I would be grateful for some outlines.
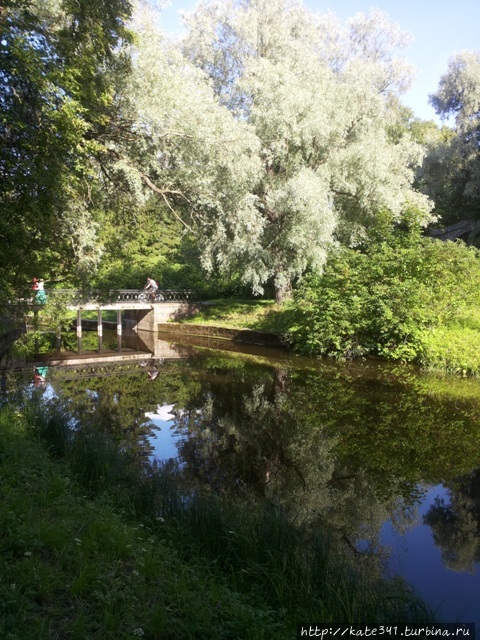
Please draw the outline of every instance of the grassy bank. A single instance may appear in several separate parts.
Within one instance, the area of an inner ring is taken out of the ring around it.
[[[402,582],[386,582],[358,572],[347,558],[332,554],[326,536],[294,524],[278,506],[247,503],[234,505],[215,496],[184,489],[175,473],[159,469],[155,474],[141,469],[98,432],[70,431],[63,411],[54,405],[29,404],[21,407],[4,407],[0,413],[0,472],[3,501],[0,513],[4,567],[0,584],[1,601],[0,638],[20,640],[51,638],[105,639],[142,638],[161,639],[203,638],[207,639],[294,638],[296,622],[308,620],[384,623],[426,620],[426,611]]]
[[[455,315],[441,326],[424,332],[422,353],[413,357],[411,362],[420,364],[427,370],[446,372],[454,374],[480,376],[480,309],[469,307],[465,309],[459,309]],[[271,332],[284,336],[286,342],[295,349],[295,338],[288,333],[295,315],[294,307],[287,305],[282,307],[271,301],[255,301],[221,300],[200,311],[191,318],[183,320],[185,323],[224,327],[238,327]]]
[[[281,334],[288,329],[287,310],[278,305],[272,300],[248,300],[220,299],[206,305],[193,316],[182,320],[183,323],[232,328],[244,328]]]
[[[421,361],[422,365],[428,369],[442,371],[466,376],[467,375],[480,376],[480,309],[474,308],[468,308],[460,311],[449,321],[425,335],[424,355]]]
[[[282,616],[230,589],[223,575],[199,556],[186,558],[171,544],[161,522],[155,529],[114,504],[113,498],[102,490],[94,496],[76,477],[66,459],[52,460],[40,442],[29,433],[22,418],[2,411],[0,445],[3,504],[1,510],[2,554],[5,562],[0,585],[2,612],[0,620],[0,638],[20,640],[63,638],[87,639],[156,638],[276,638]],[[105,455],[105,467],[112,458]]]

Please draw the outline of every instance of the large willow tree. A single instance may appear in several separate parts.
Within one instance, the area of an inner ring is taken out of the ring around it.
[[[332,14],[320,15],[309,13],[298,0],[230,0],[219,2],[203,2],[187,20],[189,31],[183,48],[191,61],[208,75],[218,98],[231,112],[238,123],[249,125],[257,140],[257,160],[260,166],[259,176],[251,195],[254,212],[249,214],[259,232],[251,236],[235,208],[226,214],[236,220],[236,232],[244,233],[243,260],[248,266],[243,276],[259,291],[264,283],[273,279],[278,302],[288,293],[292,280],[309,268],[318,269],[323,264],[328,247],[335,237],[351,242],[365,231],[381,210],[388,210],[396,220],[414,206],[427,221],[430,208],[428,200],[412,189],[413,171],[423,156],[421,150],[406,134],[398,136],[399,97],[411,80],[411,67],[395,57],[394,52],[406,42],[402,33],[382,13],[374,12],[369,16],[357,15],[344,29]],[[231,236],[210,237],[204,248],[221,263],[231,257]]]

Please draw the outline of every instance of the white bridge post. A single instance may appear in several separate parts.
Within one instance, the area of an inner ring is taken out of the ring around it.
[[[122,313],[121,309],[117,309],[117,349],[119,352],[122,351]]]
[[[102,323],[102,310],[98,308],[97,319],[97,323],[98,345],[98,352],[100,353],[102,349],[103,324]]]
[[[122,334],[122,313],[121,309],[118,309],[117,312],[117,335],[121,336]]]

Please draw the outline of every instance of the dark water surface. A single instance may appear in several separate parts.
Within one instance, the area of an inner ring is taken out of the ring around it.
[[[196,345],[170,342],[165,335],[116,351],[114,339],[102,353],[69,354],[67,361],[43,355],[49,365],[44,393],[71,401],[79,413],[96,413],[115,438],[145,460],[176,460],[186,477],[231,495],[250,493],[257,498],[274,497],[289,506],[299,522],[312,521],[327,529],[360,562],[369,555],[390,575],[402,575],[436,611],[440,622],[480,622],[480,381],[425,375],[412,368],[371,362],[339,364],[298,357],[273,349],[197,340]]]

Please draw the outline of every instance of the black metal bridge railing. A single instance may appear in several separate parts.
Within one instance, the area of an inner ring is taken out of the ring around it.
[[[195,291],[186,289],[177,290],[173,289],[166,289],[158,290],[154,293],[147,290],[122,289],[110,292],[112,295],[112,302],[134,301],[143,302],[180,302],[199,301]]]
[[[91,290],[87,291],[68,289],[63,290],[57,289],[45,290],[46,299],[53,298],[64,301],[69,304],[85,304],[89,303],[108,304],[127,302],[150,303],[175,302],[192,302],[199,301],[199,298],[194,290],[186,289],[158,289],[155,293],[142,289]]]

